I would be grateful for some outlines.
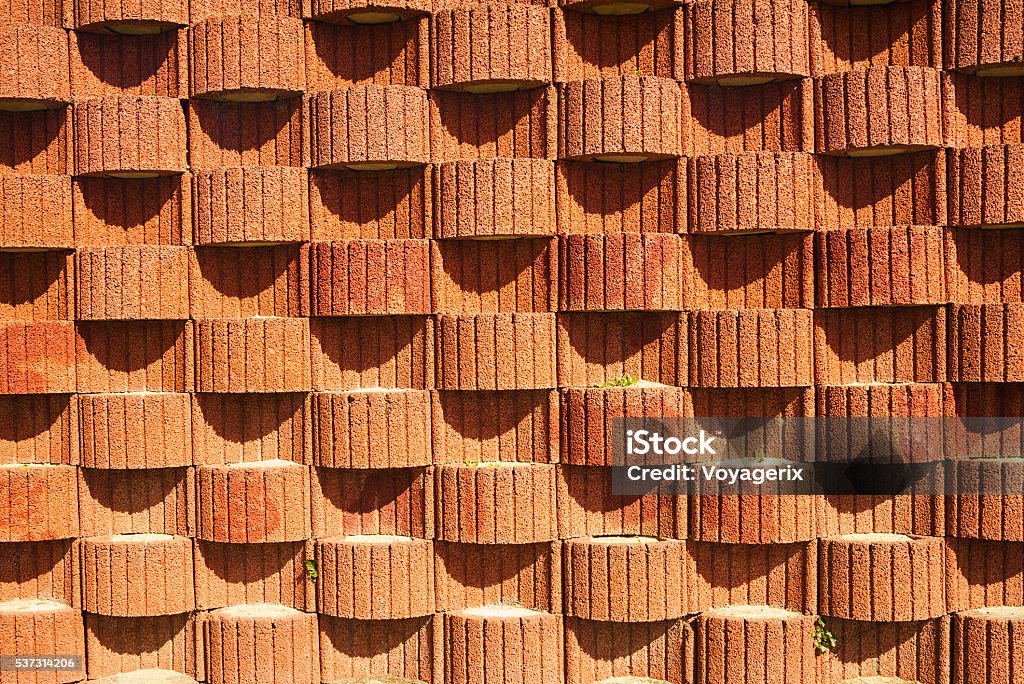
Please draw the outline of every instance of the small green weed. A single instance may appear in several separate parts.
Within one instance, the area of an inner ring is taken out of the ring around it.
[[[316,582],[318,579],[318,569],[316,560],[306,560],[304,564],[307,575],[311,581]]]
[[[813,632],[813,641],[816,648],[823,653],[827,652],[836,647],[837,641],[833,634],[827,629],[821,616],[816,620]]]
[[[596,385],[597,388],[626,387],[636,385],[639,381],[638,379],[633,377],[628,373],[624,373],[616,378]]]

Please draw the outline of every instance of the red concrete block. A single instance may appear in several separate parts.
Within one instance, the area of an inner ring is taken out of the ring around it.
[[[1019,189],[1024,176],[1024,144],[998,145],[954,150],[949,151],[949,189],[950,223],[961,226],[1016,227],[1024,226],[1024,193]]]
[[[189,4],[181,0],[172,0],[168,2],[153,0],[122,0],[116,4],[95,0],[74,0],[73,9],[73,29],[129,35],[149,35],[187,25],[189,21]]]
[[[410,20],[376,24],[358,24],[348,21],[346,25],[326,24],[322,18],[305,24],[306,72],[307,91],[311,93],[328,91],[372,83],[383,85],[400,85],[430,88],[429,55],[430,45],[428,16],[418,16]],[[385,8],[381,8],[382,16],[389,13]]]
[[[15,655],[45,657],[57,654],[84,654],[85,644],[83,618],[82,613],[57,600],[32,598],[28,599],[16,599],[0,602],[0,637],[5,645],[3,649],[7,656]],[[80,681],[84,673],[80,670],[45,674],[12,673],[10,681],[32,681],[65,684]]]
[[[143,246],[139,247],[83,247],[78,249],[76,261],[76,317],[80,320],[108,320],[187,319],[189,315],[189,295],[187,285],[189,278],[189,250],[184,247],[162,246]]]
[[[0,524],[0,541],[7,542],[44,541],[72,538],[78,535],[77,469],[68,465],[26,464],[5,464],[0,467],[0,506],[6,513]]]
[[[830,2],[812,6],[810,16],[811,72],[817,76],[884,66],[909,66],[942,68],[942,3],[931,0],[911,0],[907,2],[866,3],[862,2]]]
[[[713,82],[723,86],[738,86],[759,85],[773,81],[808,76],[810,71],[808,48],[808,3],[790,0],[761,3],[751,0],[726,5],[713,3],[709,0],[701,0],[688,7],[686,70],[686,81]]]
[[[310,171],[309,193],[311,236],[313,241],[325,241],[349,239],[415,239],[432,237],[433,231],[433,172],[429,165],[367,174],[356,171]]]
[[[830,652],[819,655],[819,681],[857,684],[919,682],[923,684],[943,684],[950,681],[950,621],[947,616],[937,619],[913,622],[865,622],[826,618],[825,626],[836,638],[837,646]]]
[[[206,465],[273,460],[277,459],[309,464],[312,459],[311,417],[308,396],[300,393],[282,394],[192,394],[192,445],[196,464]]]
[[[944,51],[946,68],[971,72],[979,76],[994,76],[1010,77],[1024,74],[1019,63],[1024,45],[1024,13],[990,0],[954,0],[943,6],[945,20]]]
[[[75,132],[75,175],[95,175],[134,179],[181,173],[186,169],[185,147],[186,137],[185,120],[180,101],[172,98],[133,96],[112,96],[107,98],[77,101],[73,109]]]
[[[562,581],[561,542],[510,545],[453,543],[437,541],[434,545],[436,559],[436,605],[438,612],[491,605],[519,605],[535,610],[560,613],[562,609]]]
[[[428,13],[433,5],[427,0],[315,0],[304,10],[303,18],[332,23],[353,24],[360,26],[389,23]]]
[[[68,64],[68,36],[62,29],[52,26],[7,25],[0,29],[0,72],[4,75],[0,83],[0,108],[15,111],[28,111],[63,107],[71,101]]]
[[[572,234],[615,233],[681,233],[687,230],[687,164],[685,159],[650,162],[638,165],[616,164],[597,164],[567,161],[557,162],[556,189],[560,223],[559,233]]]
[[[551,463],[558,459],[559,425],[558,396],[554,390],[524,390],[520,391],[441,391],[433,394],[431,412],[433,453],[439,462],[490,462],[499,461]]]
[[[314,586],[307,573],[305,560],[314,560],[313,545],[311,541],[255,544],[229,544],[195,541],[196,609],[209,609],[240,604],[279,603],[302,610],[315,610],[315,595]]]
[[[187,32],[183,30],[171,30],[155,35],[108,35],[70,31],[70,60],[71,88],[76,100],[121,95],[156,96],[175,98],[187,97],[188,66],[187,61]]]
[[[562,313],[558,315],[558,385],[563,387],[580,386],[597,386],[627,375],[640,380],[671,385],[688,385],[689,334],[689,318],[688,314],[664,313],[588,313]]]
[[[141,180],[98,177],[75,178],[72,184],[75,244],[109,246],[166,245],[186,245],[191,243],[191,194],[187,174]]]
[[[284,605],[258,604],[225,607],[208,613],[203,619],[203,632],[206,673],[206,681],[212,684],[283,684],[319,682],[318,663],[319,659],[316,615],[302,612]]]
[[[557,11],[553,13],[554,72],[556,81],[561,82],[600,78],[612,78],[624,75],[647,75],[683,80],[684,76],[683,62],[685,55],[684,12],[678,8],[671,11],[644,12],[637,14],[603,15],[591,12]]]
[[[189,295],[191,316],[195,318],[295,317],[308,313],[309,273],[308,250],[298,245],[285,244],[276,246],[205,248],[189,251]]]
[[[434,319],[426,316],[358,317],[311,320],[312,340],[313,389],[317,391],[331,391],[378,388],[428,389],[434,387],[435,347]]]
[[[947,611],[952,612],[989,606],[1024,605],[1024,545],[984,540],[946,538],[946,591],[948,602]]]
[[[269,101],[300,95],[305,88],[304,39],[302,21],[296,18],[262,16],[255,22],[251,16],[226,16],[208,19],[191,27],[189,31],[189,92],[191,97],[204,97],[239,102]]]
[[[193,99],[188,102],[188,148],[190,168],[194,170],[214,170],[224,167],[266,167],[283,166],[298,167],[304,165],[303,151],[306,140],[308,124],[304,121],[302,100],[297,97],[267,102],[233,102]],[[242,210],[238,216],[245,216],[247,210]],[[236,206],[228,211],[240,211]]]
[[[74,341],[75,326],[69,321],[53,321],[32,323],[13,321],[8,321],[0,324],[0,347],[5,351],[0,357],[0,394],[37,394],[66,393],[75,389],[76,373]]]
[[[558,230],[555,218],[555,164],[550,160],[522,158],[501,158],[497,159],[465,160],[438,164],[435,168],[437,195],[440,201],[435,236],[439,238],[482,238],[543,236],[555,234]]]
[[[412,166],[429,161],[427,100],[426,91],[416,87],[365,85],[346,89],[314,94],[308,98],[308,113],[310,132],[310,166],[322,168],[343,168],[372,171],[394,169],[401,166]]]
[[[712,542],[756,544],[781,544],[808,541],[816,538],[816,497],[809,495],[779,494],[780,488],[769,485],[751,488],[752,493],[744,492],[737,494],[700,494],[699,484],[697,494],[690,499],[689,518],[690,539]],[[786,463],[781,459],[769,459],[769,463],[780,465]],[[715,492],[718,488],[713,485],[709,489]]]
[[[73,253],[68,251],[16,252],[0,252],[0,317],[6,320],[64,320],[74,318],[74,290],[75,278]]]
[[[508,314],[442,315],[438,317],[436,346],[438,354],[437,362],[438,384],[441,389],[479,389],[488,390],[539,389],[555,387],[555,318],[553,314],[512,313]]]
[[[431,23],[432,47],[431,79],[433,88],[444,88],[476,93],[507,92],[539,86],[550,82],[552,78],[551,15],[548,7],[525,4],[494,4],[462,7],[434,12]]]
[[[97,321],[77,323],[75,327],[77,334],[76,344],[78,392],[124,392],[147,391],[187,392],[193,388],[193,350],[192,327],[188,321],[134,321],[118,322]]]
[[[692,235],[683,240],[684,271],[692,282],[684,291],[683,306],[690,309],[778,309],[811,307],[814,302],[814,237],[806,232],[763,235]]]
[[[961,382],[1014,382],[1024,380],[1024,360],[1020,356],[1021,343],[1018,338],[1024,331],[1024,304],[964,305],[955,304],[951,308],[949,352],[950,377]]]
[[[1014,457],[1021,453],[1021,430],[1015,424],[996,431],[983,424],[988,421],[964,421],[952,424],[946,435],[949,453],[953,458],[962,459],[1004,457]],[[1021,385],[1008,383],[966,383],[952,385],[952,397],[949,402],[953,408],[950,413],[959,417],[970,418],[981,417],[986,418],[1018,415],[1023,401]]]
[[[669,79],[631,75],[612,79],[595,79],[566,83],[560,86],[559,109],[559,157],[589,161],[635,162],[675,157],[681,154],[684,122],[680,109],[681,94],[678,84]]]
[[[819,305],[826,307],[893,306],[940,304],[948,302],[943,230],[937,227],[909,226],[903,227],[866,229],[862,228],[820,233],[816,236],[817,297]]]
[[[438,540],[482,544],[527,544],[557,539],[555,466],[548,464],[491,463],[457,465],[439,465],[436,469]]]
[[[316,466],[329,468],[404,468],[430,465],[434,459],[431,449],[431,395],[428,391],[405,390],[362,392],[315,393],[312,398],[313,434],[313,461]]]
[[[48,174],[72,174],[72,155],[71,116],[67,107],[42,111],[16,112],[0,111],[0,169],[3,173]]]
[[[317,559],[319,578],[317,582],[317,612],[337,617],[369,620],[396,619],[424,616],[434,614],[434,554],[432,541],[390,535],[357,535],[317,540]]]
[[[694,625],[695,647],[695,683],[702,684],[726,681],[753,684],[758,682],[775,681],[790,684],[812,684],[817,681],[813,635],[815,617],[775,607],[752,605],[734,605],[715,609],[698,615]]]
[[[775,232],[787,230],[805,231],[813,230],[812,183],[813,156],[805,153],[775,152],[752,152],[699,157],[690,160],[689,191],[693,222],[691,230],[696,233],[724,232]]]
[[[822,571],[819,576],[820,610],[823,615],[847,619],[881,622],[906,622],[942,616],[946,611],[945,571],[942,559],[945,552],[944,540],[936,537],[911,537],[906,535],[875,533],[871,534],[851,534],[822,539],[820,543],[820,567]],[[893,578],[904,578],[906,582],[895,582]]]
[[[78,405],[71,395],[12,395],[0,397],[0,463],[46,463],[75,465],[79,464],[79,426]]]
[[[686,538],[688,498],[684,496],[662,496],[655,494],[643,496],[612,495],[612,472],[610,468],[563,465],[558,467],[558,529],[560,538],[583,536],[634,535],[648,537]]]
[[[211,18],[227,16],[245,16],[265,18],[283,17],[302,18],[302,3],[298,0],[273,0],[268,3],[261,3],[255,0],[196,0],[190,3],[190,24],[197,24]]]
[[[196,377],[196,390],[202,392],[295,392],[308,391],[311,385],[309,359],[310,337],[308,320],[287,318],[249,318],[237,320],[197,320],[195,341]]]
[[[112,536],[84,538],[80,542],[83,609],[89,613],[122,617],[169,615],[191,611],[196,607],[192,571],[193,555],[192,542],[189,538],[158,534],[118,534]]]
[[[948,530],[945,521],[948,507],[945,496],[935,495],[933,487],[928,493],[903,493],[894,495],[824,495],[818,498],[816,515],[817,533],[819,537],[853,534],[887,534],[941,536]]]
[[[944,146],[940,71],[921,67],[886,66],[828,75],[815,79],[815,108],[816,152],[852,156],[877,156],[903,153]]]
[[[803,309],[777,309],[772,310],[728,311],[697,311],[692,313],[689,332],[690,362],[690,376],[694,385],[702,387],[777,387],[813,385],[812,343],[813,339],[812,311]]]
[[[0,601],[15,599],[54,599],[77,608],[80,607],[80,595],[78,558],[73,549],[75,541],[70,539],[57,541],[12,543],[5,546],[9,551],[0,561]]]
[[[202,629],[198,617],[183,613],[174,615],[139,617],[115,617],[92,614],[85,614],[87,659],[86,666],[90,680],[110,684],[145,684],[149,682],[164,684],[193,684],[192,676],[202,676]]]
[[[309,197],[307,173],[304,168],[282,167],[253,167],[216,169],[194,173],[191,177],[193,242],[197,245],[240,245],[306,241],[309,236]]]
[[[815,179],[815,221],[818,230],[842,229],[856,226],[873,227],[928,225],[942,225],[947,223],[946,154],[922,151],[921,153],[857,159],[820,156],[816,158]]]
[[[431,245],[431,297],[433,310],[449,313],[549,312],[555,310],[558,284],[558,241],[553,238],[506,240],[468,240],[434,241]]]
[[[693,669],[692,630],[688,622],[681,620],[631,623],[591,621],[565,617],[566,684],[661,684],[666,681],[681,682],[691,681]]]
[[[444,681],[453,684],[465,684],[480,681],[497,684],[554,684],[563,681],[564,653],[562,617],[517,606],[491,605],[444,614]]]
[[[529,90],[495,94],[482,98],[473,93],[433,91],[430,98],[430,157],[433,162],[440,163],[466,159],[514,157],[519,158],[552,159],[557,156],[558,124],[558,96],[553,86]]]
[[[164,534],[189,536],[193,533],[195,500],[194,479],[191,469],[184,467],[172,468],[158,467],[150,469],[128,469],[82,468],[78,481],[81,531],[83,536],[111,534]]]
[[[943,91],[945,102],[945,129],[948,146],[955,148],[979,148],[991,145],[1014,145],[1024,143],[1024,127],[1018,116],[1024,109],[1024,88],[1018,78],[985,78],[970,74],[948,73],[943,76]]]
[[[1024,479],[1024,461],[1017,459],[982,458],[978,459],[950,461],[953,491],[965,493],[948,497],[948,533],[952,536],[1010,542],[1024,542],[1024,495],[1020,494],[1020,484]],[[1000,484],[1006,494],[993,494],[992,491],[999,491]]]
[[[622,387],[566,388],[560,391],[561,443],[560,462],[574,465],[609,466],[617,464],[614,458],[616,442],[619,437],[615,429],[615,421],[626,416],[681,417],[694,416],[691,395],[682,388],[656,384],[648,381],[639,381],[635,386]]]
[[[652,234],[646,235],[570,235],[563,238],[559,255],[559,309],[572,311],[639,310],[681,310],[685,299],[683,250],[680,237],[673,235]]]
[[[685,542],[676,540],[658,540],[653,537],[600,536],[565,540],[565,609],[567,615],[585,619],[620,622],[641,622],[662,621],[683,617],[689,604],[688,595],[691,583],[686,571]]]
[[[0,244],[9,248],[70,248],[75,242],[72,234],[71,209],[71,182],[68,176],[19,174],[15,175],[0,175]]]
[[[789,544],[726,544],[692,541],[686,545],[689,562],[686,572],[692,581],[689,606],[685,612],[691,613],[733,605],[766,605],[810,614],[817,609],[818,560],[816,542]]]
[[[1024,268],[1024,230],[1018,229],[998,230],[977,230],[966,228],[957,228],[946,231],[946,267],[950,301],[959,303],[982,304],[1017,303],[1024,302],[1024,292],[1020,275]]]
[[[197,537],[206,541],[238,543],[260,543],[306,540],[311,534],[310,511],[310,472],[308,467],[288,461],[270,460],[266,461],[210,466],[198,466],[196,476]]]
[[[1018,607],[989,607],[959,613],[953,616],[953,684],[1010,684],[1024,666],[1024,643],[1022,633],[1024,610]]]
[[[317,316],[426,314],[432,311],[430,292],[430,254],[428,240],[352,240],[343,242],[315,243],[311,246],[311,277],[312,313]]]
[[[136,394],[82,394],[77,397],[82,428],[82,465],[87,468],[140,469],[191,466],[192,462],[191,404],[189,395],[170,393],[140,393]]]
[[[683,135],[683,154],[693,157],[720,154],[737,154],[756,151],[775,152],[814,152],[814,89],[811,79],[798,80],[766,84],[753,89],[700,85],[690,85],[683,94],[683,120],[689,129]]]
[[[834,385],[866,383],[943,382],[946,378],[946,311],[944,307],[921,306],[910,307],[816,310],[814,319],[815,329],[814,362],[816,384]]]
[[[400,620],[380,620],[368,621],[336,618],[318,615],[320,639],[320,676],[322,681],[337,684],[369,684],[375,680],[395,684],[411,684],[416,681],[441,682],[441,666],[443,649],[441,615]]]
[[[312,506],[313,536],[317,538],[340,535],[396,535],[429,539],[434,537],[435,497],[434,475],[430,467],[398,468],[385,470],[322,468],[316,470],[312,483]]]
[[[26,0],[6,0],[3,6],[4,16],[13,24],[33,24],[63,28],[65,19],[65,10],[61,3],[54,0],[45,0],[41,2],[30,2]]]

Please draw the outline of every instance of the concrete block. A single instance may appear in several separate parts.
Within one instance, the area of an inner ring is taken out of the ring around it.
[[[447,162],[437,165],[434,172],[439,206],[435,236],[439,238],[486,238],[543,236],[555,234],[558,230],[555,217],[555,163],[545,159],[517,158],[498,158]]]
[[[186,170],[186,126],[180,100],[165,97],[124,95],[77,101],[72,109],[76,134],[74,142],[75,174],[81,176],[87,175],[134,179],[181,173]]]
[[[268,101],[298,96],[305,90],[304,35],[302,23],[298,18],[264,16],[255,21],[248,15],[211,18],[193,25],[189,31],[189,93],[191,97],[203,97],[238,102]]]
[[[314,243],[311,247],[311,279],[312,313],[317,316],[426,314],[431,312],[431,261],[428,240],[351,240],[326,243]]]
[[[184,613],[195,609],[195,600],[192,570],[192,541],[188,538],[162,534],[118,534],[111,536],[83,538],[80,542],[83,609],[88,613],[119,617],[159,616]]]
[[[316,468],[312,482],[312,505],[313,537],[320,538],[341,535],[396,535],[430,539],[435,536],[435,493],[434,474],[430,467],[399,468],[384,470],[325,468]]]
[[[64,107],[72,100],[69,79],[69,66],[68,37],[65,31],[55,26],[16,24],[0,28],[0,73],[5,74],[0,86],[0,108],[16,111],[28,111]]]
[[[498,390],[551,388],[555,386],[555,314],[512,313],[508,314],[440,315],[437,320],[437,371],[439,388],[451,390],[462,389]],[[474,358],[473,364],[465,361]]]
[[[192,465],[193,432],[192,427],[191,397],[184,393],[143,393],[120,394],[81,394],[76,397],[81,426],[82,465],[86,468],[109,469],[139,469],[183,467]]]
[[[560,541],[531,544],[479,544],[436,541],[434,545],[435,550],[436,604],[438,612],[491,605],[520,605],[531,609],[555,613],[562,613],[562,546]]]
[[[224,168],[198,171],[191,176],[193,242],[197,245],[239,245],[306,241],[309,236],[309,201],[308,174],[305,169],[285,166]]]
[[[369,316],[365,317],[311,319],[310,323],[312,332],[313,389],[317,391],[334,391],[379,388],[390,389],[429,389],[434,387],[435,351],[434,319],[426,316]]]
[[[310,340],[309,325],[307,319],[270,317],[231,320],[217,319],[197,321],[195,339],[196,389],[201,392],[295,392],[308,391],[311,386],[309,359]]]
[[[143,246],[139,247],[82,247],[76,253],[76,318],[80,320],[183,320],[189,318],[189,249],[184,247],[164,246]]]
[[[11,542],[46,541],[73,538],[78,535],[77,469],[69,465],[31,464],[6,464],[0,467],[0,506],[7,512],[0,524],[0,541]]]

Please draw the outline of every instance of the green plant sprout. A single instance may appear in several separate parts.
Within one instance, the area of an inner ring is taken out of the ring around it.
[[[311,581],[316,582],[318,579],[318,571],[317,562],[314,560],[306,560],[304,564],[307,575]]]
[[[596,385],[597,388],[626,387],[636,385],[639,381],[638,379],[633,377],[628,373],[624,373],[613,379]]]
[[[827,629],[821,616],[816,620],[813,632],[813,641],[816,648],[823,653],[827,652],[836,647],[837,641],[833,634]]]

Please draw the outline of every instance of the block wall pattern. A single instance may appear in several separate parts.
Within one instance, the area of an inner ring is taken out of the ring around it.
[[[907,0],[888,4],[787,0],[547,0],[484,4],[421,0],[0,0],[0,654],[85,654],[84,672],[0,673],[0,683],[297,684],[422,681],[431,684],[1024,684],[1024,507],[1020,496],[618,497],[610,495],[611,419],[620,416],[1024,416],[1024,13],[1017,1]],[[836,641],[822,652],[813,638],[819,616]],[[975,478],[992,465],[964,459],[957,473]],[[1019,462],[1004,462],[1002,475],[1021,478]]]

